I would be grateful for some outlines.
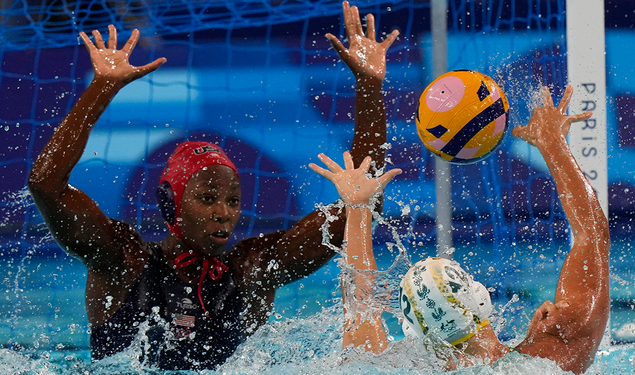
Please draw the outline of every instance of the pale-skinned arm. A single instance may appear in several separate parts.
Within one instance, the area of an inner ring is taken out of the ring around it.
[[[355,299],[358,306],[363,305],[373,297],[372,286],[374,278],[369,272],[377,269],[373,251],[371,227],[372,223],[372,215],[371,206],[389,181],[402,171],[398,169],[390,170],[378,178],[370,178],[368,174],[371,161],[370,157],[364,158],[359,168],[355,169],[351,154],[347,152],[344,155],[345,170],[325,155],[320,154],[319,158],[329,169],[325,169],[313,164],[308,165],[311,169],[334,183],[342,200],[346,205],[346,211],[347,215],[343,246],[343,256],[346,263],[361,272],[356,272],[352,278],[352,285],[348,284],[348,278],[344,277],[342,281],[342,288],[344,292],[353,290],[353,294],[348,296]],[[381,319],[381,311],[371,311],[370,314],[356,313],[354,317],[347,320],[344,327],[343,348],[351,345],[364,347],[366,351],[380,352],[387,348],[387,339]]]

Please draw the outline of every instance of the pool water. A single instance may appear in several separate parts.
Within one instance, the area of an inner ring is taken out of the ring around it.
[[[309,317],[279,320],[262,327],[256,334],[246,341],[226,363],[215,371],[207,370],[201,374],[387,374],[437,374],[444,373],[441,362],[430,353],[417,349],[406,339],[393,342],[387,351],[379,355],[341,349],[341,306],[333,306]],[[138,359],[139,347],[133,347],[112,357],[92,363],[88,350],[60,350],[50,351],[0,349],[0,374],[71,374],[75,375],[100,374],[196,374],[192,371],[161,371],[143,364]],[[566,374],[552,362],[539,358],[528,358],[514,352],[490,366],[485,364],[451,372],[453,374]],[[625,346],[597,352],[595,363],[586,374],[626,374],[635,372],[635,346]]]
[[[333,261],[310,277],[281,289],[277,295],[275,312],[270,322],[245,342],[227,362],[216,371],[203,371],[203,373],[234,374],[432,374],[444,373],[443,364],[430,353],[416,349],[403,338],[397,318],[389,313],[384,314],[388,331],[394,341],[386,352],[379,355],[341,350],[343,307],[340,298],[339,281],[340,269]],[[157,370],[139,360],[140,344],[133,345],[129,350],[101,361],[91,362],[88,346],[88,330],[83,303],[85,270],[79,261],[65,255],[52,258],[26,257],[9,261],[1,272],[7,286],[0,304],[1,311],[0,334],[10,340],[6,349],[0,349],[0,374],[193,374],[187,371],[172,372]],[[495,305],[499,313],[493,324],[508,345],[513,345],[521,339],[516,333],[524,330],[535,304],[516,297]],[[526,374],[531,373],[564,374],[553,362],[538,358],[521,357],[507,358],[492,365],[483,365],[452,372],[458,374]],[[600,350],[588,374],[617,374],[634,373],[635,343]],[[531,270],[531,275],[518,276],[528,283],[547,285],[543,292],[526,287],[523,293],[537,300],[549,298],[554,269],[539,267],[544,271]],[[379,250],[378,264],[384,269],[394,264],[394,255],[386,257],[387,252]],[[623,309],[613,313],[614,318],[634,321],[631,309]],[[394,278],[387,270],[385,277]]]
[[[385,374],[432,374],[443,373],[443,364],[430,352],[416,349],[403,336],[398,319],[397,287],[401,276],[414,260],[433,254],[434,249],[412,246],[407,249],[389,245],[375,248],[378,266],[377,284],[382,285],[375,297],[387,311],[384,315],[387,331],[393,341],[386,352],[376,355],[341,349],[343,310],[339,282],[341,271],[337,258],[309,277],[278,290],[272,319],[244,343],[228,361],[216,371],[204,371],[204,373],[235,374]],[[0,351],[0,374],[162,374],[175,373],[158,370],[140,360],[143,337],[123,353],[92,363],[88,348],[89,330],[84,305],[85,267],[77,260],[60,251],[35,247],[33,252],[8,258],[0,271],[5,287],[0,294],[0,336],[3,347]],[[494,250],[483,245],[478,249],[456,249],[455,258],[491,291],[495,309],[492,324],[502,341],[511,346],[519,342],[536,307],[545,300],[553,298],[558,273],[569,245],[552,241],[539,246],[515,247],[512,256],[523,261],[489,259]],[[625,323],[635,322],[632,300],[632,262],[613,262],[611,271],[612,283],[611,295],[618,303],[612,311],[612,333]],[[557,374],[564,373],[552,362],[544,359],[510,355],[501,361],[456,371],[457,374],[519,374],[534,373]],[[635,343],[612,347],[605,344],[597,355],[595,364],[588,370],[589,374],[613,374],[634,373]],[[613,241],[612,255],[629,260],[631,252],[630,242]]]

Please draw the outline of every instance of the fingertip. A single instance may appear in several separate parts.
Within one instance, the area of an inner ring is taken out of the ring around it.
[[[153,71],[159,68],[168,61],[167,60],[167,59],[163,57],[157,59],[150,64],[148,64],[148,69],[149,67],[150,71]]]
[[[392,45],[393,43],[397,38],[400,34],[398,30],[393,30],[384,40],[382,43],[387,45],[388,47]]]
[[[92,43],[88,35],[84,32],[80,32],[79,35],[82,40],[82,41],[87,48],[89,48]]]
[[[576,122],[583,121],[587,120],[593,116],[593,112],[591,111],[587,111],[582,113],[569,116],[569,118],[572,122]]]
[[[396,169],[392,169],[385,173],[389,178],[391,180],[398,175],[400,175],[402,172],[402,170],[398,168],[394,168]]]
[[[308,165],[309,169],[318,174],[319,175],[324,176],[324,172],[322,168],[314,163],[309,163]]]

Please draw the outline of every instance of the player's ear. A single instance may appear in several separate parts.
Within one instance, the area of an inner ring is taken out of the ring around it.
[[[173,225],[175,221],[176,212],[175,211],[175,205],[173,189],[168,181],[162,181],[157,188],[156,195],[158,206],[162,216],[168,224]]]

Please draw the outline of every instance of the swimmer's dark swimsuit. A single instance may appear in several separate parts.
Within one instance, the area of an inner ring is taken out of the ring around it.
[[[202,297],[209,314],[206,318],[197,296],[197,285],[188,284],[180,280],[164,261],[160,247],[156,244],[148,244],[153,256],[139,280],[128,295],[125,301],[110,319],[104,324],[93,329],[90,337],[93,359],[98,360],[121,351],[128,347],[136,337],[140,326],[144,327],[147,321],[150,327],[146,333],[150,349],[145,355],[144,360],[163,369],[193,369],[214,368],[226,361],[246,338],[241,313],[244,309],[240,295],[232,276],[233,272],[231,268],[217,281],[205,278],[202,290]],[[158,314],[168,325],[157,322],[152,313],[154,307],[159,307]],[[146,343],[142,342],[139,347],[143,348]]]

